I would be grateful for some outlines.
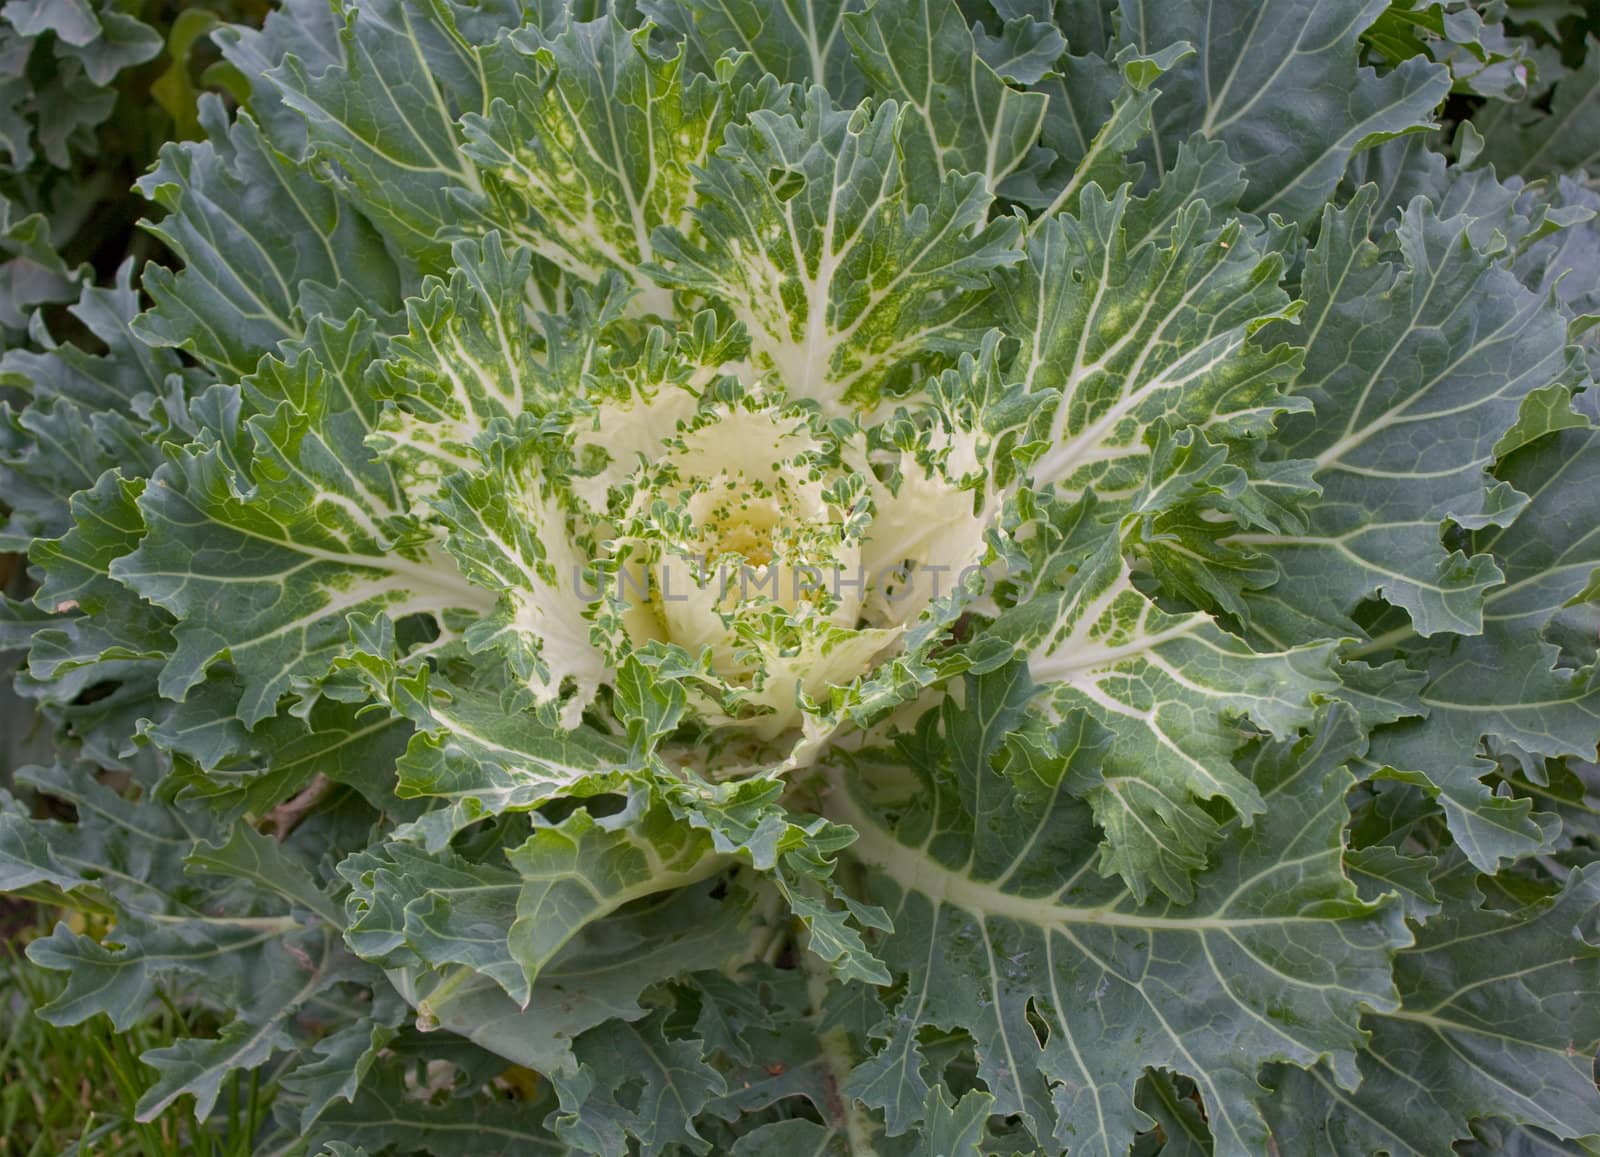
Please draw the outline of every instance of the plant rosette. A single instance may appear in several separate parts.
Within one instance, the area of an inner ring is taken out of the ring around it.
[[[658,1154],[1349,1153],[1590,1146],[1600,1137],[1597,771],[1597,233],[1590,108],[1600,50],[1549,6],[1332,2],[1104,4],[645,2],[595,10],[447,0],[289,0],[258,27],[214,31],[239,102],[200,99],[197,139],[169,143],[140,184],[172,259],[82,290],[68,332],[42,314],[0,364],[1,547],[28,554],[31,591],[4,606],[0,645],[26,653],[15,687],[49,725],[56,763],[19,770],[0,804],[0,890],[94,916],[32,942],[29,958],[68,977],[45,1018],[137,1024],[163,995],[214,1008],[220,1031],[153,1050],[141,1118],[189,1097],[205,1119],[237,1072],[275,1075],[261,1151]],[[69,17],[10,7],[3,18],[70,42]]]

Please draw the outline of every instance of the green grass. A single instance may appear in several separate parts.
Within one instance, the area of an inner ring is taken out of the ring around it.
[[[147,1018],[127,1031],[116,1030],[104,1015],[74,1026],[53,1027],[32,1012],[60,992],[63,980],[23,959],[19,937],[0,944],[0,1157],[232,1157],[251,1153],[262,1125],[270,1121],[272,1087],[260,1078],[236,1075],[226,1088],[211,1120],[201,1127],[194,1121],[192,1103],[187,1097],[147,1124],[134,1121],[134,1106],[155,1073],[137,1059],[145,1051],[209,1029],[166,1000],[152,1008]]]

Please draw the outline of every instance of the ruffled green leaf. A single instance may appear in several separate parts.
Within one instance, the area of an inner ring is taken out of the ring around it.
[[[1017,221],[1003,218],[984,224],[991,199],[980,177],[952,174],[936,185],[915,186],[901,159],[907,112],[893,102],[851,112],[833,108],[825,93],[813,89],[802,106],[785,112],[762,108],[728,132],[728,143],[707,166],[694,215],[700,230],[698,241],[667,230],[657,239],[664,283],[717,298],[748,329],[758,364],[774,373],[791,397],[812,399],[833,410],[846,401],[869,406],[912,360],[971,345],[987,323],[979,308],[988,286],[986,271],[1016,262]]]
[[[1592,869],[1573,874],[1560,894],[1511,912],[1472,906],[1473,897],[1458,898],[1452,910],[1431,919],[1395,961],[1401,1006],[1363,1020],[1372,1038],[1360,1062],[1361,1082],[1355,1090],[1338,1086],[1325,1069],[1277,1070],[1266,1079],[1280,1091],[1269,1113],[1275,1142],[1283,1153],[1325,1152],[1327,1146],[1418,1155],[1448,1150],[1452,1140],[1469,1138],[1468,1123],[1485,1117],[1591,1143],[1600,1132],[1600,1096],[1594,1088],[1593,1059],[1600,1035],[1595,996],[1600,984],[1600,950],[1589,939],[1600,892]]]
[[[980,173],[991,190],[1025,160],[1042,126],[1047,100],[1043,94],[1018,91],[1006,84],[979,52],[965,16],[954,0],[879,0],[864,11],[845,16],[844,28],[858,63],[879,99],[893,99],[905,109],[900,130],[906,162],[906,178],[914,188],[935,187],[950,173]],[[908,25],[926,29],[923,38],[902,35]]]
[[[1493,768],[1481,755],[1480,738],[1490,734],[1539,756],[1591,758],[1600,722],[1600,691],[1593,666],[1574,668],[1561,661],[1558,647],[1544,638],[1552,621],[1570,601],[1593,598],[1589,588],[1600,559],[1592,472],[1600,458],[1600,434],[1594,426],[1594,398],[1586,391],[1575,408],[1591,424],[1554,433],[1509,456],[1497,473],[1529,498],[1527,508],[1510,527],[1480,530],[1474,542],[1495,559],[1506,581],[1485,598],[1483,634],[1424,650],[1429,678],[1419,697],[1427,718],[1397,726],[1375,737],[1372,758],[1403,771],[1424,773],[1441,794],[1458,843],[1480,869],[1491,870],[1503,859],[1517,859],[1545,846],[1551,832],[1530,813],[1530,801],[1495,798],[1479,780]]]
[[[1233,159],[1244,167],[1249,183],[1243,202],[1247,208],[1307,224],[1315,221],[1354,153],[1387,138],[1432,127],[1432,114],[1451,87],[1447,68],[1412,57],[1380,77],[1358,63],[1361,34],[1387,9],[1387,0],[1302,0],[1264,5],[1250,3],[1153,5],[1141,0],[1124,0],[1119,6],[1123,35],[1148,55],[1179,41],[1194,45],[1196,55],[1161,81],[1164,98],[1157,110],[1157,164],[1195,133],[1226,144]]]
[[[1211,869],[1196,876],[1193,903],[1140,902],[1125,889],[1094,877],[1091,815],[1067,793],[1080,761],[1095,762],[1093,748],[1033,751],[1005,738],[1033,692],[1019,666],[968,682],[965,703],[927,714],[899,750],[918,776],[913,794],[881,812],[840,777],[828,807],[862,832],[852,853],[872,868],[873,894],[896,922],[884,949],[891,968],[905,976],[905,989],[876,1054],[852,1074],[850,1092],[884,1111],[891,1135],[919,1122],[930,1079],[917,1037],[922,1026],[962,1026],[973,1036],[982,1080],[995,1098],[995,1113],[1024,1113],[1036,1135],[1097,1151],[1120,1152],[1143,1124],[1133,1096],[1144,1066],[1166,1067],[1195,1080],[1218,1145],[1242,1149],[1267,1143],[1256,1076],[1259,1063],[1273,1056],[1307,1066],[1327,1055],[1344,1086],[1356,1084],[1362,1007],[1394,1008],[1389,955],[1410,940],[1395,904],[1362,902],[1340,867],[1344,798],[1353,778],[1340,767],[1361,745],[1352,715],[1341,707],[1320,720],[1313,738],[1260,746],[1248,770],[1268,809],[1247,829],[1236,828]]]
[[[1449,548],[1440,535],[1446,519],[1471,527],[1508,523],[1527,501],[1525,493],[1490,475],[1496,445],[1517,420],[1524,397],[1570,378],[1561,316],[1470,242],[1466,217],[1440,220],[1425,202],[1412,202],[1394,233],[1380,245],[1368,241],[1376,191],[1368,189],[1343,210],[1329,210],[1306,270],[1306,369],[1297,388],[1316,408],[1285,422],[1282,437],[1286,451],[1315,460],[1321,496],[1303,507],[1310,524],[1304,534],[1244,540],[1270,553],[1286,576],[1252,611],[1252,621],[1273,638],[1297,637],[1310,629],[1353,634],[1350,612],[1375,593],[1407,611],[1419,634],[1482,631],[1484,596],[1506,578],[1493,557]]]

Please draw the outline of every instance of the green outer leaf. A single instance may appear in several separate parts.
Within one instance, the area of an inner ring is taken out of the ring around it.
[[[1556,83],[1548,113],[1526,106],[1510,108],[1486,125],[1485,158],[1507,176],[1515,172],[1529,179],[1591,170],[1600,164],[1600,130],[1595,127],[1600,117],[1600,42],[1591,26],[1582,65],[1561,77]]]
[[[687,39],[699,71],[710,72],[714,62],[733,46],[750,54],[755,66],[786,84],[823,86],[841,107],[854,107],[864,94],[865,83],[844,32],[843,17],[861,7],[859,0],[792,0],[775,6],[768,0],[644,0],[639,8],[666,29]]]
[[[1114,69],[1097,57],[1069,58],[1061,73],[1044,76],[1042,88],[1049,101],[1041,131],[1038,155],[1000,188],[1004,196],[1041,210],[1038,221],[1047,221],[1058,211],[1077,212],[1077,198],[1091,182],[1108,191],[1139,175],[1139,166],[1128,157],[1153,130],[1152,110],[1160,93],[1154,86],[1161,76],[1194,51],[1188,43],[1178,43],[1146,57],[1128,45],[1117,54]],[[1182,171],[1188,147],[1183,147],[1172,170]],[[1219,198],[1214,203],[1233,204],[1236,194]]]
[[[340,965],[349,965],[349,958],[337,950],[335,938],[326,934],[274,959],[268,959],[260,977],[261,987],[250,993],[238,1017],[225,1024],[216,1038],[180,1040],[173,1045],[145,1052],[140,1059],[161,1074],[142,1095],[135,1109],[136,1120],[153,1121],[180,1096],[193,1095],[196,1119],[209,1117],[226,1079],[235,1070],[255,1070],[269,1061],[274,1053],[292,1046],[286,1023],[314,996],[342,980]]]
[[[1285,392],[1299,361],[1289,346],[1265,349],[1249,339],[1252,332],[1270,320],[1292,316],[1287,297],[1278,286],[1283,261],[1264,238],[1251,237],[1237,222],[1216,223],[1221,212],[1190,196],[1187,168],[1141,200],[1124,188],[1108,196],[1092,185],[1085,189],[1074,214],[1057,214],[1040,222],[1026,241],[1026,261],[997,273],[996,311],[1022,344],[1004,375],[1038,397],[1049,419],[1038,428],[1043,447],[1026,472],[1035,485],[1053,484],[1060,495],[1077,496],[1092,486],[1102,498],[1124,499],[1146,479],[1151,453],[1145,434],[1156,422],[1203,426],[1212,439],[1242,438],[1267,432],[1278,414],[1305,407]]]
[[[649,1012],[640,999],[654,985],[693,970],[721,966],[748,941],[748,896],[721,901],[710,898],[711,885],[661,893],[619,915],[585,926],[558,956],[545,965],[525,1007],[520,1007],[475,964],[476,974],[457,971],[425,972],[413,964],[388,970],[389,980],[426,1023],[457,1034],[511,1062],[549,1072],[571,1070],[576,1064],[571,1043],[579,1034],[610,1019],[636,1020]],[[445,912],[428,891],[429,869],[402,877],[395,892],[409,906],[404,916],[409,928]],[[515,889],[506,892],[494,927],[501,937],[514,919]],[[429,950],[428,942],[413,936],[411,948]],[[486,959],[481,941],[472,951]],[[468,927],[462,930],[477,935],[484,929]],[[445,937],[428,931],[427,936],[441,942]],[[412,900],[404,890],[408,887],[419,893]]]
[[[476,47],[464,36],[455,5],[447,0],[414,5],[393,0],[339,0],[334,13],[340,18],[338,64],[313,72],[299,55],[286,55],[266,77],[289,107],[303,115],[313,149],[337,161],[347,177],[344,189],[382,233],[427,272],[447,266],[447,241],[463,216],[473,217],[451,193],[458,188],[473,196],[483,191],[476,169],[459,151],[456,121],[464,112],[488,112],[490,82]]]
[[[335,1100],[352,1102],[377,1062],[380,1050],[396,1037],[397,1029],[389,1022],[391,1018],[381,1006],[381,1000],[375,1003],[371,1020],[350,1025],[323,1038],[314,1048],[316,1059],[298,1065],[284,1080],[284,1087],[306,1100],[300,1116],[301,1134],[309,1132],[312,1125]],[[390,997],[396,1013],[403,1007],[398,999]]]
[[[420,1147],[440,1157],[565,1157],[571,1150],[538,1125],[542,1110],[517,1102],[476,1098],[450,1098],[437,1105],[414,1095],[397,1066],[385,1066],[376,1080],[367,1082],[351,1103],[331,1105],[303,1141],[314,1148],[336,1139],[365,1146],[376,1154],[394,1146]]]
[[[597,821],[581,809],[559,825],[536,831],[524,844],[506,853],[522,880],[515,921],[509,926],[509,942],[528,985],[582,926],[643,896],[696,883],[727,867],[730,860],[713,852],[712,841],[706,834],[688,829],[665,807],[654,804],[641,812]]]
[[[975,310],[988,286],[987,271],[1016,261],[1017,220],[1005,218],[984,224],[991,200],[979,176],[951,176],[934,188],[912,188],[900,160],[902,109],[892,101],[851,112],[834,109],[824,91],[814,88],[793,114],[758,108],[744,125],[730,126],[727,145],[707,165],[694,215],[702,234],[695,240],[666,229],[656,238],[664,283],[717,297],[748,328],[758,365],[773,372],[790,397],[813,399],[834,410],[847,401],[870,406],[896,369],[917,357],[974,346],[984,324]]]
[[[278,841],[241,823],[230,828],[228,841],[220,845],[198,844],[185,860],[186,869],[192,872],[233,877],[256,883],[266,891],[275,893],[293,905],[305,908],[338,929],[343,927],[342,913],[298,860],[286,854]]]
[[[1246,536],[1242,541],[1270,553],[1283,570],[1281,582],[1258,598],[1251,622],[1271,638],[1351,630],[1350,611],[1374,592],[1407,611],[1420,634],[1481,631],[1484,592],[1505,578],[1491,556],[1447,550],[1438,535],[1445,519],[1476,527],[1509,521],[1527,499],[1489,474],[1496,445],[1516,420],[1524,397],[1565,379],[1564,320],[1552,305],[1526,289],[1469,240],[1467,217],[1442,220],[1420,199],[1408,206],[1391,241],[1370,243],[1376,190],[1368,185],[1342,210],[1329,208],[1304,276],[1307,310],[1301,323],[1309,339],[1300,391],[1315,402],[1316,412],[1286,419],[1281,433],[1286,451],[1315,459],[1322,495],[1304,507],[1311,526],[1300,536]]]
[[[1441,794],[1456,840],[1481,870],[1494,871],[1502,859],[1514,859],[1544,848],[1552,835],[1550,817],[1531,817],[1529,801],[1492,798],[1480,779],[1494,768],[1481,754],[1480,738],[1487,735],[1539,756],[1592,758],[1600,728],[1600,687],[1594,667],[1574,670],[1561,665],[1559,649],[1543,635],[1567,603],[1592,598],[1591,579],[1600,564],[1600,508],[1593,480],[1600,463],[1600,424],[1561,430],[1514,453],[1500,467],[1499,474],[1530,495],[1527,508],[1509,528],[1488,527],[1475,537],[1475,544],[1495,554],[1507,581],[1484,600],[1484,634],[1424,650],[1429,678],[1419,697],[1428,717],[1388,729],[1374,737],[1372,759],[1401,771],[1422,773]],[[1575,410],[1593,423],[1598,411],[1592,389],[1577,397]]]
[[[507,39],[496,51],[525,53],[537,64],[518,68],[510,100],[497,97],[484,116],[472,111],[463,120],[464,154],[483,170],[494,206],[490,211],[508,235],[564,271],[592,284],[608,271],[618,272],[640,293],[643,310],[670,316],[672,301],[641,268],[655,257],[650,236],[662,225],[690,231],[689,210],[695,199],[691,175],[720,143],[735,102],[734,86],[686,70],[683,52],[664,60],[651,54],[648,32],[631,30],[613,15],[594,22],[569,24],[558,36],[526,35]]]
[[[1048,99],[1043,94],[1022,92],[1007,85],[980,56],[963,12],[953,0],[877,0],[864,11],[844,16],[844,29],[858,63],[879,99],[893,99],[905,109],[900,134],[907,180],[913,188],[935,187],[950,173],[980,173],[991,191],[1024,160],[1041,130]],[[908,26],[924,30],[921,38],[904,35]]]
[[[1180,1080],[1159,1069],[1148,1069],[1140,1083],[1135,1105],[1154,1120],[1163,1142],[1160,1152],[1166,1157],[1209,1157],[1214,1151],[1214,1143],[1199,1105],[1195,1099],[1194,1083],[1186,1079]]]
[[[664,1015],[658,1013],[636,1023],[614,1021],[590,1031],[577,1041],[575,1050],[582,1066],[575,1075],[558,1075],[554,1081],[562,1108],[551,1118],[556,1134],[580,1151],[611,1157],[625,1157],[634,1150],[648,1157],[679,1146],[695,1153],[706,1153],[710,1147],[695,1128],[694,1119],[712,1098],[726,1091],[723,1077],[701,1059],[701,1042],[694,1039],[668,1039],[663,1032]],[[625,1085],[630,1091],[629,1103],[620,1102],[615,1095]]]
[[[180,619],[177,649],[162,674],[162,694],[180,700],[219,658],[229,657],[245,683],[238,713],[248,727],[271,715],[296,678],[325,674],[329,659],[347,646],[346,615],[380,609],[395,617],[484,606],[484,596],[466,584],[454,567],[429,548],[391,549],[371,509],[305,475],[291,481],[271,476],[271,468],[251,459],[247,438],[279,451],[265,423],[240,424],[238,393],[217,387],[204,398],[196,413],[216,439],[210,448],[179,450],[156,473],[140,501],[149,532],[137,550],[112,564],[113,576]]]
[[[188,905],[174,902],[174,893],[184,892],[183,860],[197,835],[213,837],[217,831],[202,819],[185,820],[153,799],[127,800],[99,781],[90,765],[56,765],[49,767],[24,767],[12,771],[13,783],[71,806],[78,818],[76,823],[37,819],[13,806],[0,813],[0,879],[8,890],[23,890],[43,882],[74,894],[68,902],[75,907],[84,898],[88,910],[104,911],[106,895],[125,908],[162,913],[174,908],[185,911]]]
[[[1392,65],[1413,56],[1425,56],[1450,67],[1453,93],[1465,93],[1512,102],[1524,101],[1537,68],[1535,42],[1530,38],[1508,34],[1491,7],[1482,14],[1469,4],[1431,2],[1424,0],[1393,2],[1362,35],[1367,46]]]
[[[942,1088],[935,1088],[930,1091],[925,1113],[926,1127],[926,1144],[929,1152],[948,1157],[977,1157],[994,1100],[989,1094],[976,1090],[967,1093],[954,1103],[948,1101]]]
[[[915,1041],[919,1026],[964,1027],[975,1037],[981,1074],[1001,1113],[1026,1113],[1038,1132],[1085,1151],[1120,1153],[1143,1122],[1134,1105],[1135,1083],[1146,1064],[1170,1068],[1195,1078],[1220,1146],[1241,1150],[1265,1144],[1255,1069],[1275,1055],[1306,1065],[1331,1054],[1343,1084],[1355,1083],[1361,1007],[1394,1008],[1389,954],[1410,939],[1396,904],[1361,902],[1340,867],[1345,792],[1354,780],[1340,766],[1361,747],[1353,713],[1336,707],[1307,741],[1261,747],[1252,770],[1269,807],[1250,829],[1234,829],[1214,868],[1198,877],[1193,905],[1146,904],[1092,875],[1092,828],[1085,808],[1062,792],[1070,767],[1039,762],[999,774],[988,765],[1032,691],[1016,667],[968,683],[966,708],[929,714],[905,749],[922,782],[895,822],[874,812],[838,777],[827,807],[862,833],[851,853],[873,869],[871,892],[896,922],[885,956],[908,984],[879,1053],[851,1076],[850,1091],[884,1110],[889,1131],[897,1135],[918,1120],[927,1087]],[[1031,1006],[1050,1032],[1043,1047],[1027,1013]],[[1047,767],[1056,781],[1032,778]]]
[[[1354,152],[1384,138],[1432,127],[1432,114],[1450,89],[1449,70],[1419,58],[1408,59],[1382,77],[1358,65],[1359,35],[1386,9],[1389,0],[1280,0],[1269,4],[1245,0],[1183,0],[1152,5],[1145,0],[1120,0],[1123,34],[1147,54],[1181,41],[1195,46],[1196,57],[1162,79],[1163,100],[1157,107],[1157,165],[1195,132],[1225,143],[1250,180],[1243,206],[1309,225],[1318,217]]]
[[[185,262],[177,274],[154,264],[145,269],[144,284],[157,306],[136,323],[139,336],[151,344],[185,348],[221,373],[236,377],[250,373],[263,355],[302,335],[306,321],[302,301],[308,282],[331,289],[346,284],[370,312],[392,308],[398,287],[394,264],[371,228],[343,199],[266,142],[247,112],[228,125],[220,99],[208,94],[201,102],[201,119],[209,140],[166,145],[156,168],[140,180],[138,190],[170,212],[164,220],[146,226]]]
[[[456,688],[440,678],[421,673],[396,680],[392,690],[394,705],[419,728],[396,767],[398,778],[393,791],[401,798],[445,801],[395,833],[407,839],[419,839],[429,851],[440,851],[458,832],[485,817],[530,810],[556,796],[579,797],[619,788],[628,760],[625,749],[588,730],[565,730],[548,725],[531,713],[506,713],[499,695]]]
[[[1231,766],[1242,717],[1283,739],[1312,722],[1316,699],[1336,693],[1331,642],[1260,653],[1221,629],[1206,613],[1169,614],[1136,587],[1118,534],[1105,532],[1099,544],[1081,553],[1081,569],[1061,580],[1039,571],[1038,579],[1053,584],[995,622],[988,642],[1014,642],[1038,685],[1039,704],[1056,719],[1083,711],[1110,736],[1100,766],[1075,769],[1066,790],[1089,801],[1106,836],[1098,869],[1105,875],[1119,874],[1141,901],[1155,889],[1182,903],[1191,899],[1190,873],[1202,866],[1218,834],[1218,822],[1198,801],[1222,798],[1247,821],[1265,807],[1256,789]],[[1081,526],[1094,520],[1094,506],[1084,502],[1076,516]]]
[[[1594,1054],[1600,1042],[1600,948],[1587,939],[1600,898],[1600,876],[1592,866],[1572,875],[1560,895],[1511,913],[1460,903],[1425,924],[1415,946],[1399,953],[1395,970],[1403,1001],[1399,1011],[1370,1015],[1363,1024],[1373,1035],[1360,1064],[1362,1082],[1355,1091],[1337,1087],[1324,1070],[1277,1069],[1268,1079],[1280,1092],[1269,1104],[1274,1140],[1285,1155],[1382,1149],[1399,1157],[1451,1153],[1451,1140],[1469,1137],[1468,1122],[1481,1117],[1503,1118],[1569,1138],[1600,1139],[1600,1096],[1594,1087]]]

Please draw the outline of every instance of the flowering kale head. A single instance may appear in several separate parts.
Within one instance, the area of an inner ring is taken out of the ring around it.
[[[136,1018],[166,978],[202,972],[208,997],[237,1012],[220,1037],[156,1052],[149,1113],[188,1093],[209,1113],[226,1072],[277,1063],[296,1138],[439,1150],[495,1136],[516,1152],[916,1153],[1206,1151],[1438,1151],[1467,1136],[1510,1149],[1600,1136],[1592,1063],[1600,1022],[1595,809],[1598,471],[1593,99],[1600,51],[1542,5],[1287,0],[1029,5],[1003,0],[651,0],[590,8],[446,0],[291,0],[260,28],[217,32],[245,99],[201,102],[202,139],[168,145],[141,185],[176,262],[83,294],[76,314],[98,345],[55,344],[41,318],[0,375],[29,394],[0,421],[10,546],[28,551],[35,587],[7,609],[0,641],[29,649],[18,685],[55,724],[63,762],[18,780],[71,803],[76,822],[39,821],[8,796],[0,817],[0,886],[114,920],[35,941],[30,956],[71,976],[47,1016]],[[453,1065],[457,1096],[428,1097],[411,1070],[419,1059]]]

